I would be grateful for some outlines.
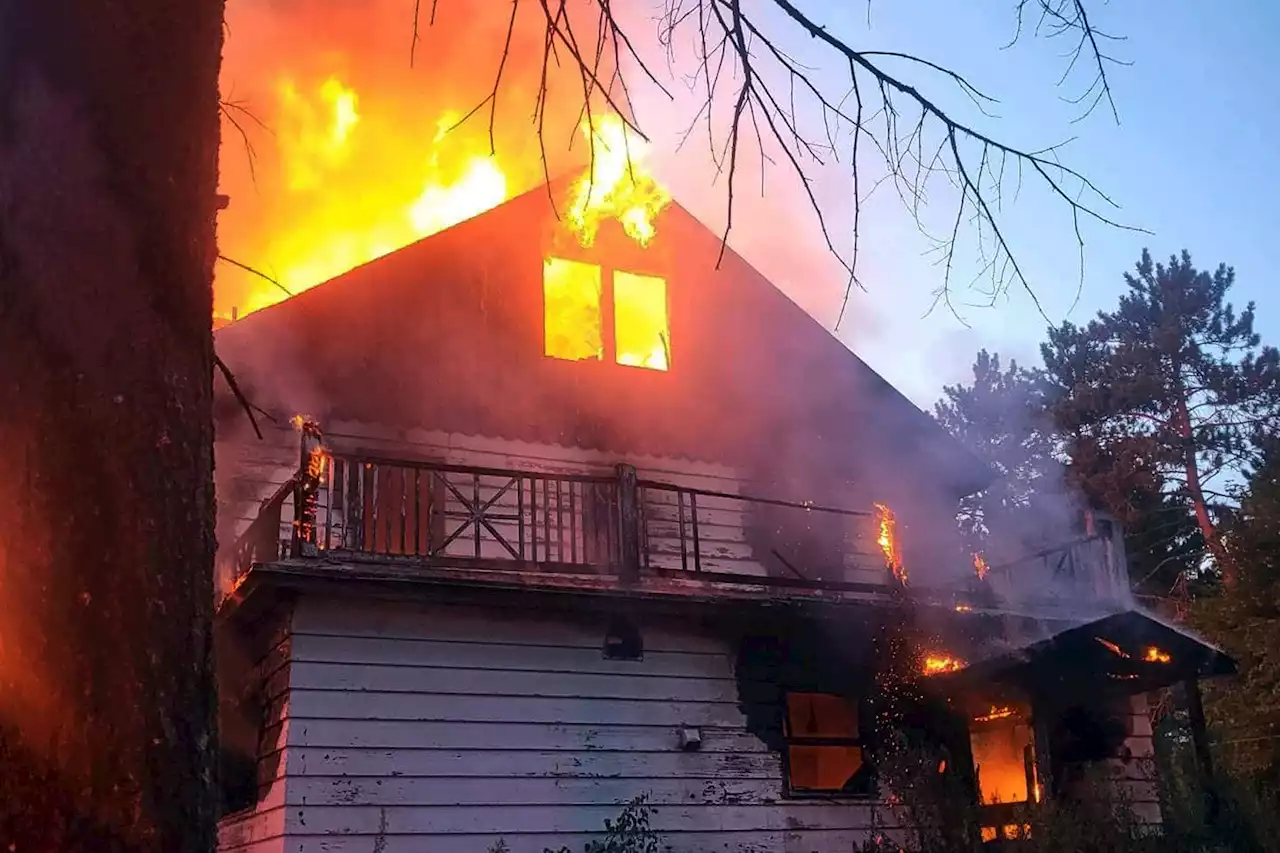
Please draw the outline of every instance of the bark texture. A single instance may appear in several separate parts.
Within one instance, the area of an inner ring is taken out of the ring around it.
[[[213,551],[211,313],[223,0],[0,0],[0,769],[0,851],[210,851],[215,840],[215,699],[210,655]]]

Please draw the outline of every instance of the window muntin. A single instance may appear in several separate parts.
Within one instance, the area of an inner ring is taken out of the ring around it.
[[[600,266],[555,257],[544,259],[543,281],[544,301],[544,355],[570,361],[603,360],[606,356],[606,341],[602,332],[607,321],[606,312],[612,310],[612,358],[619,364],[663,371],[669,370],[671,354],[666,280],[660,277],[621,271],[610,271],[611,300],[605,300],[604,275]]]
[[[786,697],[785,732],[787,744],[787,784],[791,793],[851,793],[851,783],[864,772],[864,760],[857,705],[852,699],[832,694],[789,692]]]

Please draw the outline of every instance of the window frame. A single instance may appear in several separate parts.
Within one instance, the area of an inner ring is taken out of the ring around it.
[[[782,762],[784,797],[792,799],[849,800],[863,800],[875,798],[876,790],[873,772],[866,752],[868,739],[863,731],[864,710],[864,699],[843,693],[817,689],[787,689],[783,691],[781,707],[783,740]],[[839,790],[812,789],[795,786],[792,781],[791,770],[791,750],[792,746],[829,747],[856,747],[861,751],[862,763],[851,779],[864,778],[861,784],[851,787],[848,782]],[[792,735],[790,721],[790,700],[793,695],[818,695],[838,698],[852,706],[857,724],[857,737],[817,737]]]
[[[671,281],[668,276],[655,271],[628,268],[587,260],[568,254],[549,254],[544,257],[544,265],[540,288],[542,313],[541,318],[542,358],[579,365],[594,363],[643,371],[647,373],[664,374],[672,372],[674,359],[671,327],[672,317]],[[568,359],[549,354],[547,350],[547,306],[545,264],[549,259],[595,266],[600,272],[600,299],[597,307],[601,342],[601,358]],[[659,279],[663,282],[665,333],[664,343],[667,363],[665,370],[644,366],[624,364],[618,361],[617,327],[618,315],[615,294],[616,289],[615,276],[619,272],[638,277]]]

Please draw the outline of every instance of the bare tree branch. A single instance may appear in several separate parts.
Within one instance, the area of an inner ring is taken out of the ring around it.
[[[781,162],[801,185],[828,249],[849,275],[837,325],[842,321],[852,287],[861,285],[857,274],[865,183],[874,191],[889,182],[923,234],[933,243],[944,274],[934,304],[952,305],[952,278],[963,231],[976,232],[979,277],[991,276],[990,302],[1016,283],[1042,312],[1040,299],[1012,247],[1004,209],[1006,181],[1016,177],[1015,201],[1026,173],[1070,212],[1083,277],[1084,220],[1126,230],[1144,231],[1113,218],[1118,205],[1082,173],[1058,159],[1067,141],[1033,151],[1004,141],[943,108],[940,96],[895,71],[912,68],[964,94],[984,117],[997,101],[956,71],[907,52],[855,49],[789,0],[664,0],[656,40],[674,66],[678,44],[693,46],[694,70],[682,78],[703,99],[679,143],[682,147],[700,122],[706,127],[708,149],[718,177],[726,177],[726,215],[721,258],[732,230],[738,193],[737,174],[753,134],[763,176],[766,166]],[[562,62],[578,72],[582,85],[582,118],[592,123],[594,109],[611,109],[640,139],[647,139],[635,117],[626,73],[633,67],[670,98],[615,14],[615,0],[539,0],[545,29],[541,83],[534,108],[546,177],[550,178],[543,138],[548,74]],[[1086,11],[1087,0],[1014,0],[1015,44],[1032,17],[1036,37],[1074,38],[1060,86],[1082,61],[1094,70],[1083,92],[1063,100],[1084,106],[1076,121],[1088,115],[1104,100],[1119,121],[1108,78],[1108,67],[1128,64],[1103,52],[1101,43],[1121,40],[1096,28]],[[851,253],[847,258],[837,249],[815,190],[814,169],[839,158],[848,135],[853,183]],[[807,36],[819,47],[815,57],[838,60],[848,81],[847,92],[828,94],[823,77],[781,48],[787,36]],[[946,235],[931,236],[922,216],[936,178],[957,198]],[[488,105],[491,141],[497,93],[503,79],[520,0],[512,0],[512,17],[491,92],[464,119]],[[864,183],[864,155],[875,152],[884,164],[884,177]],[[803,106],[821,121],[824,140],[807,132]],[[792,29],[771,20],[763,24],[768,14],[780,14]],[[582,17],[594,17],[589,38]],[[415,2],[415,45],[419,12]]]
[[[293,292],[284,286],[279,280],[260,270],[254,267],[231,258],[219,253],[217,260],[223,261],[262,279],[270,283],[281,290],[288,296],[294,296]]]
[[[214,364],[219,370],[227,383],[229,388],[246,413],[258,439],[262,441],[264,437],[259,427],[254,411],[256,407],[249,401],[240,388],[234,375],[227,366],[215,352],[213,356]]]

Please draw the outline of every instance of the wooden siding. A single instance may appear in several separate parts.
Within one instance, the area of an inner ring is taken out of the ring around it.
[[[241,740],[241,731],[235,731],[236,738],[227,738],[229,724],[253,729],[243,736],[245,748],[255,750],[257,800],[252,807],[227,815],[218,824],[218,849],[224,853],[280,853],[285,845],[286,765],[289,758],[285,748],[290,739],[291,637],[288,617],[275,624],[273,619],[260,627],[260,636],[249,642],[255,658],[246,672],[238,673],[237,684],[221,684],[224,739]],[[253,710],[244,715],[240,697],[248,698]],[[223,649],[225,655],[239,652]]]
[[[878,819],[870,802],[785,801],[780,757],[747,731],[738,703],[731,642],[690,624],[641,623],[645,649],[642,661],[607,661],[600,652],[606,621],[438,605],[430,608],[303,599],[295,614],[291,648],[285,798],[287,851],[482,852],[503,837],[514,853],[536,853],[565,844],[576,850],[628,799],[646,791],[657,809],[652,823],[670,851],[806,851],[851,848]],[[677,727],[701,727],[704,746],[693,753],[678,749]]]
[[[598,451],[424,431],[405,432],[375,425],[338,423],[329,430],[325,441],[337,451],[399,459],[552,474],[610,476],[618,458]],[[296,471],[299,459],[298,435],[290,429],[267,429],[266,441],[222,442],[216,447],[219,482],[219,538],[228,548],[256,516],[260,502],[274,493]],[[753,507],[740,499],[707,496],[700,499],[698,511],[703,571],[763,576],[768,573],[747,537]],[[645,457],[625,460],[637,467],[641,479],[733,495],[750,493],[738,472],[720,465],[690,460]],[[643,489],[643,511],[646,515],[651,568],[665,569],[693,568],[692,556],[682,560],[679,509],[674,491]],[[875,541],[876,532],[871,518],[840,518],[846,530],[842,552],[844,575],[833,579],[878,583],[886,580],[883,557]],[[497,534],[511,543],[517,541],[518,493],[511,487],[494,504],[493,511],[509,518],[492,523]],[[468,516],[466,508],[451,490],[439,488],[446,518],[445,529],[450,532]],[[479,557],[502,560],[510,555],[494,532],[480,528]],[[548,559],[584,553],[580,524],[574,542],[554,541]],[[446,556],[476,557],[476,541],[469,533],[449,543]],[[485,476],[476,484],[482,504],[495,496],[505,483],[501,477]],[[539,511],[569,511],[569,496],[551,494]],[[783,509],[780,516],[798,525],[805,522],[803,509]],[[287,506],[282,518],[282,532],[292,523],[291,508]],[[470,499],[473,484],[469,481],[459,490]],[[583,499],[579,494],[574,501],[575,512],[582,513]],[[525,493],[524,519],[532,523]],[[232,578],[221,578],[220,588],[226,589]],[[336,524],[344,523],[341,511],[333,516]]]

